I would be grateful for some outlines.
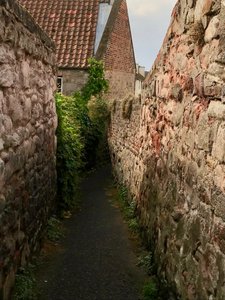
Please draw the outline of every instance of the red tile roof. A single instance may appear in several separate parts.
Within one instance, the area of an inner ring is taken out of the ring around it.
[[[18,0],[20,4],[26,8],[40,26],[54,41],[56,45],[56,50],[58,65],[60,67],[79,68],[83,68],[87,67],[87,60],[94,55],[94,47],[99,5],[99,0]]]

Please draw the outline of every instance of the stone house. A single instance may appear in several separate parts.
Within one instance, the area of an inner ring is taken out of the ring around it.
[[[143,83],[146,77],[146,76],[148,73],[149,72],[145,71],[145,67],[143,66],[138,65],[140,64],[136,64],[136,70],[135,91],[135,96],[137,97],[141,97],[143,88]]]
[[[88,60],[91,56],[104,61],[106,76],[110,83],[110,88],[109,93],[110,97],[122,97],[126,94],[135,92],[135,59],[126,0],[44,0],[18,0],[30,13],[43,30],[52,38],[56,45],[56,50],[58,69],[58,89],[65,94],[69,95],[75,91],[81,89],[87,81]]]

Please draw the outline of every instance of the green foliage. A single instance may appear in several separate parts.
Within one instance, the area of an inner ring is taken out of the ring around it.
[[[108,82],[105,78],[104,73],[104,67],[102,62],[92,58],[88,60],[89,64],[89,75],[88,82],[82,90],[81,95],[83,102],[87,104],[87,118],[89,119],[88,126],[83,134],[85,137],[85,148],[84,152],[87,170],[95,167],[97,158],[101,160],[106,154],[107,150],[107,132],[108,120],[109,114],[107,105],[104,96],[108,89]]]
[[[150,276],[147,282],[145,282],[143,286],[141,300],[154,300],[171,299],[165,297],[169,295],[168,288],[165,284],[160,281],[158,277],[154,275],[154,269],[153,258],[152,253],[148,250],[143,248],[143,244],[140,249],[141,250],[141,254],[138,260],[138,266],[142,267],[146,274],[146,275]],[[129,194],[128,189],[123,185],[116,185],[117,189],[117,195],[116,199],[118,204],[127,223],[133,235],[137,240],[140,238],[141,230],[136,215],[136,205],[135,201],[131,200]]]
[[[166,282],[164,282],[155,274],[153,256],[149,249],[143,248],[144,244],[142,244],[140,249],[141,253],[138,259],[138,266],[142,267],[149,279],[145,282],[143,286],[141,300],[154,300],[171,299],[175,299],[171,290],[167,285]],[[136,215],[136,205],[135,201],[131,200],[129,194],[128,189],[123,185],[115,184],[117,188],[116,200],[129,227],[134,237],[138,239],[141,237],[141,229],[138,222]]]
[[[158,290],[156,282],[152,279],[153,280],[149,280],[144,286],[143,291],[143,300],[155,300],[159,299],[158,296]]]
[[[147,254],[145,252],[145,254],[140,256],[138,260],[138,266],[140,266],[144,268],[145,272],[149,275],[152,273],[153,263],[152,254],[151,252]]]
[[[88,106],[88,115],[91,121],[97,130],[100,132],[103,130],[101,129],[105,129],[107,120],[108,120],[109,113],[107,105],[104,99],[97,97],[92,96],[88,103],[87,108]]]
[[[57,140],[57,162],[58,184],[58,189],[59,209],[65,211],[70,210],[77,204],[77,190],[81,171],[85,168],[89,169],[95,166],[96,159],[100,144],[104,146],[107,144],[106,139],[108,112],[107,106],[103,98],[103,94],[108,90],[108,83],[104,76],[104,72],[103,63],[92,58],[89,61],[89,77],[87,83],[81,92],[75,92],[73,96],[64,96],[60,94],[56,94],[56,104],[58,117]]]
[[[128,199],[128,191],[126,187],[122,185],[119,185],[118,188],[118,197],[120,202],[123,203],[127,203]]]
[[[131,201],[129,204],[129,200],[128,191],[126,187],[122,185],[121,184],[118,188],[118,199],[120,203],[122,209],[126,218],[128,219],[132,219],[135,215],[134,213],[135,209],[135,202]]]
[[[129,197],[127,188],[122,185],[121,184],[118,188],[118,200],[123,214],[127,222],[128,226],[131,230],[133,232],[138,232],[139,230],[139,225],[136,216],[135,212],[136,208],[136,204],[135,201],[129,201]]]
[[[47,229],[47,236],[50,241],[54,242],[58,242],[60,239],[60,238],[64,236],[64,234],[62,226],[62,222],[54,216],[49,219]]]
[[[79,180],[79,172],[83,164],[83,159],[82,155],[84,147],[84,143],[83,139],[81,135],[81,123],[83,111],[78,109],[81,108],[76,103],[72,97],[68,97],[58,94],[56,96],[56,104],[58,117],[57,140],[58,145],[57,150],[57,160],[58,182],[58,189],[59,205],[60,209],[67,210],[71,209],[75,204],[75,198],[78,184]]]
[[[132,218],[132,219],[128,221],[128,227],[134,232],[138,232],[139,228],[139,225],[136,218]]]
[[[86,152],[87,160],[89,163],[89,168],[94,167],[97,161],[100,162],[105,160],[110,156],[107,156],[108,152],[107,135],[108,120],[109,114],[108,108],[106,102],[103,98],[99,97],[92,96],[87,105],[88,109],[88,117],[90,118],[91,124],[89,132],[89,139],[87,145]]]
[[[88,81],[84,88],[82,90],[82,94],[83,98],[87,101],[92,97],[90,96],[95,96],[102,97],[103,94],[107,92],[108,88],[108,81],[105,79],[103,62],[102,61],[98,61],[94,58],[90,58],[88,61],[89,65],[89,76]]]
[[[16,279],[14,288],[14,292],[12,298],[12,300],[34,300],[38,299],[38,294],[36,286],[36,281],[34,277],[34,274],[36,266],[32,264],[30,264],[25,268],[21,268],[16,276]]]

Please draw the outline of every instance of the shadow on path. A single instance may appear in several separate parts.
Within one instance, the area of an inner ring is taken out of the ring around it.
[[[110,204],[110,198],[106,194],[106,190],[112,183],[112,178],[110,169],[105,167],[97,171],[82,183],[82,199],[81,210],[66,222],[67,233],[65,238],[62,242],[62,250],[51,258],[51,260],[42,267],[42,271],[40,288],[41,292],[40,300],[139,300],[139,289],[144,279],[144,275],[137,266],[137,258],[133,252],[127,228],[123,221],[119,210],[114,207]]]

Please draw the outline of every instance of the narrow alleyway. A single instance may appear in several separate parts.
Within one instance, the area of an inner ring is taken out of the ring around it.
[[[40,300],[46,300],[139,300],[140,288],[143,283],[144,275],[137,266],[137,258],[133,251],[126,226],[123,221],[118,209],[112,206],[109,196],[107,196],[106,190],[112,182],[112,177],[108,168],[104,168],[92,174],[82,185],[82,200],[81,211],[74,215],[71,219],[67,221],[67,233],[65,239],[62,243],[62,248],[42,269],[40,289],[41,293]]]

